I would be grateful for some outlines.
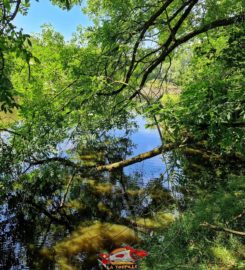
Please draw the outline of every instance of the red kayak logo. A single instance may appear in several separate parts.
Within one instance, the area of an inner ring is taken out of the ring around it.
[[[135,249],[129,246],[125,246],[125,247],[114,249],[111,253],[107,254],[108,253],[103,253],[99,254],[99,258],[98,260],[101,266],[105,269],[137,269],[138,267],[136,263],[136,261],[147,256],[148,254],[147,252],[143,250]]]

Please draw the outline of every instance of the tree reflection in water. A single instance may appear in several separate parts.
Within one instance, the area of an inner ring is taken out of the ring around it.
[[[56,161],[36,166],[27,173],[18,174],[18,181],[2,176],[6,184],[4,187],[5,191],[1,193],[1,246],[0,265],[5,269],[54,269],[56,264],[62,269],[91,269],[97,265],[97,254],[103,250],[111,250],[116,247],[126,244],[137,246],[141,243],[141,236],[159,228],[165,227],[174,220],[171,207],[175,201],[170,191],[164,187],[164,179],[163,174],[144,185],[144,175],[138,174],[125,175],[122,168],[109,172],[100,172],[88,169],[82,173],[74,168],[63,166]],[[87,165],[111,163],[125,159],[129,155],[133,145],[129,138],[121,137],[114,138],[108,135],[96,144],[87,145],[86,149],[78,145],[75,154],[70,150],[70,155],[81,165]]]

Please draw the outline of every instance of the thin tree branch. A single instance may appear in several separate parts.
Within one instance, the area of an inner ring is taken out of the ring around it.
[[[211,224],[210,224],[206,222],[201,224],[200,225],[200,226],[209,228],[213,230],[226,232],[232,234],[240,236],[244,236],[243,237],[245,236],[245,232],[242,232],[226,228],[225,228]]]
[[[16,16],[18,12],[21,2],[21,0],[17,0],[16,4],[15,9],[12,14],[10,18],[9,17],[9,21],[12,21]]]
[[[136,55],[137,51],[139,47],[140,43],[144,37],[145,34],[149,28],[149,27],[153,25],[155,21],[166,9],[173,1],[174,0],[167,0],[149,19],[149,20],[145,22],[146,23],[142,26],[142,30],[134,46],[131,59],[129,68],[126,75],[125,82],[120,88],[112,92],[108,93],[98,93],[98,95],[108,95],[106,96],[114,95],[119,93],[126,87],[128,82],[129,82],[130,78],[135,67]]]
[[[15,135],[25,138],[25,136],[24,135],[14,131],[7,129],[2,128],[1,130],[0,128],[0,133],[3,132],[5,132]]]
[[[176,42],[171,46],[170,46],[168,50],[164,50],[162,53],[156,60],[148,69],[144,74],[142,79],[140,85],[139,89],[130,97],[131,99],[135,97],[143,87],[148,77],[157,66],[166,59],[167,56],[176,48],[182,44],[188,41],[196,36],[200,34],[219,27],[232,25],[232,24],[240,22],[245,21],[245,13],[241,13],[232,17],[218,20],[212,22],[208,24],[203,26],[196,30],[176,40]],[[164,47],[166,44],[165,42]]]
[[[159,51],[160,48],[164,50],[162,52],[159,56],[148,68],[143,75],[140,84],[139,88],[131,95],[129,99],[132,99],[137,96],[144,86],[149,76],[157,66],[165,60],[167,56],[169,56],[172,51],[182,44],[187,42],[193,38],[201,34],[209,31],[216,28],[227,26],[245,21],[245,12],[241,13],[228,18],[220,19],[204,25],[197,29],[183,36],[176,39],[174,37],[183,22],[191,11],[194,6],[197,2],[196,0],[194,1],[190,1],[187,9],[173,28],[171,34],[165,43],[159,48],[154,51]],[[132,74],[133,66],[136,60],[134,55],[131,60],[130,68],[127,74],[125,82],[126,84],[120,88],[116,90],[109,93],[103,93],[103,95],[110,96],[120,93],[128,85],[126,85],[129,81]],[[139,45],[135,44],[135,48],[133,51],[135,55]],[[172,40],[175,42],[171,45]]]

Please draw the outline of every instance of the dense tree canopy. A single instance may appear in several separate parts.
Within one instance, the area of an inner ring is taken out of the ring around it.
[[[93,269],[97,264],[96,254],[104,249],[108,251],[123,244],[143,245],[149,252],[149,256],[141,265],[142,269],[240,269],[244,266],[244,221],[245,101],[244,80],[245,10],[244,1],[176,0],[124,0],[88,0],[82,10],[91,17],[93,25],[87,28],[79,27],[69,42],[49,24],[43,25],[41,33],[28,35],[14,26],[13,20],[18,13],[27,14],[31,4],[28,0],[5,0],[0,3],[0,199],[0,238],[3,248],[0,266],[10,269],[23,265],[33,269],[53,269],[55,263],[59,269]],[[134,143],[131,136],[137,127],[137,115],[143,115],[147,121],[147,128],[156,129],[161,139],[161,146],[132,157]],[[123,168],[161,154],[166,172],[148,181],[139,173],[127,175]],[[82,1],[52,0],[52,4],[68,10]]]

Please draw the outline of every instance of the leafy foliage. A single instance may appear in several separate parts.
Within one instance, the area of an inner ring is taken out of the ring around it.
[[[177,0],[157,1],[129,0],[123,1],[105,0],[87,1],[85,9],[95,24],[84,30],[81,26],[69,42],[49,25],[44,25],[41,34],[29,36],[15,28],[13,20],[17,13],[27,14],[30,2],[7,0],[0,4],[0,87],[1,110],[10,114],[14,119],[0,123],[0,198],[2,202],[0,210],[2,216],[0,237],[7,247],[3,252],[3,257],[10,257],[11,267],[18,267],[24,262],[32,269],[52,269],[55,261],[65,269],[79,269],[81,260],[85,267],[94,267],[97,262],[95,255],[98,249],[110,249],[133,240],[135,244],[145,245],[151,256],[142,264],[143,269],[180,269],[185,265],[199,269],[243,267],[244,241],[224,229],[232,229],[241,233],[244,226],[244,172],[242,168],[245,154],[244,127],[244,22],[243,1],[183,1]],[[166,172],[158,178],[152,179],[146,186],[140,174],[127,176],[121,168],[106,172],[97,171],[98,165],[106,165],[126,159],[130,155],[133,145],[130,139],[136,125],[133,118],[136,112],[148,116],[149,126],[157,126],[163,143],[171,142],[175,149],[164,155]],[[68,10],[81,1],[52,0],[53,4]],[[25,252],[16,259],[13,250],[17,252],[19,245]],[[126,230],[119,238],[115,236],[117,229]],[[112,136],[114,130],[122,132],[122,136]],[[107,243],[103,243],[102,234],[106,235]],[[202,226],[208,221],[212,226]],[[30,260],[38,257],[40,262]],[[91,239],[95,237],[94,247]],[[167,181],[169,189],[164,186]]]
[[[171,99],[166,99],[166,94],[162,100],[162,105],[157,104],[153,105],[149,111],[160,114],[160,120],[165,122],[166,132],[170,132],[169,137],[172,140],[180,140],[184,137],[191,137],[197,141],[206,140],[206,147],[211,148],[215,151],[226,153],[239,153],[244,156],[244,138],[243,134],[244,122],[244,56],[241,47],[244,42],[243,34],[244,28],[235,28],[228,37],[221,34],[219,39],[215,40],[211,37],[203,40],[201,44],[195,45],[193,58],[187,71],[182,74],[183,88],[176,103]],[[230,55],[232,55],[232,61],[230,61]],[[196,69],[197,65],[200,68]]]
[[[197,199],[192,208],[179,217],[169,230],[161,232],[163,237],[159,238],[159,234],[152,238],[148,238],[147,247],[150,247],[150,255],[147,259],[147,265],[146,269],[167,269],[174,265],[175,269],[182,269],[184,265],[190,269],[226,269],[242,268],[244,265],[244,242],[242,237],[232,235],[222,230],[218,231],[213,230],[208,227],[201,226],[206,222],[220,226],[221,229],[227,227],[237,229],[238,231],[244,229],[244,217],[243,206],[245,202],[244,191],[244,176],[230,176],[229,186],[225,190],[222,186],[218,187],[216,191],[211,194],[203,192],[201,198]]]

